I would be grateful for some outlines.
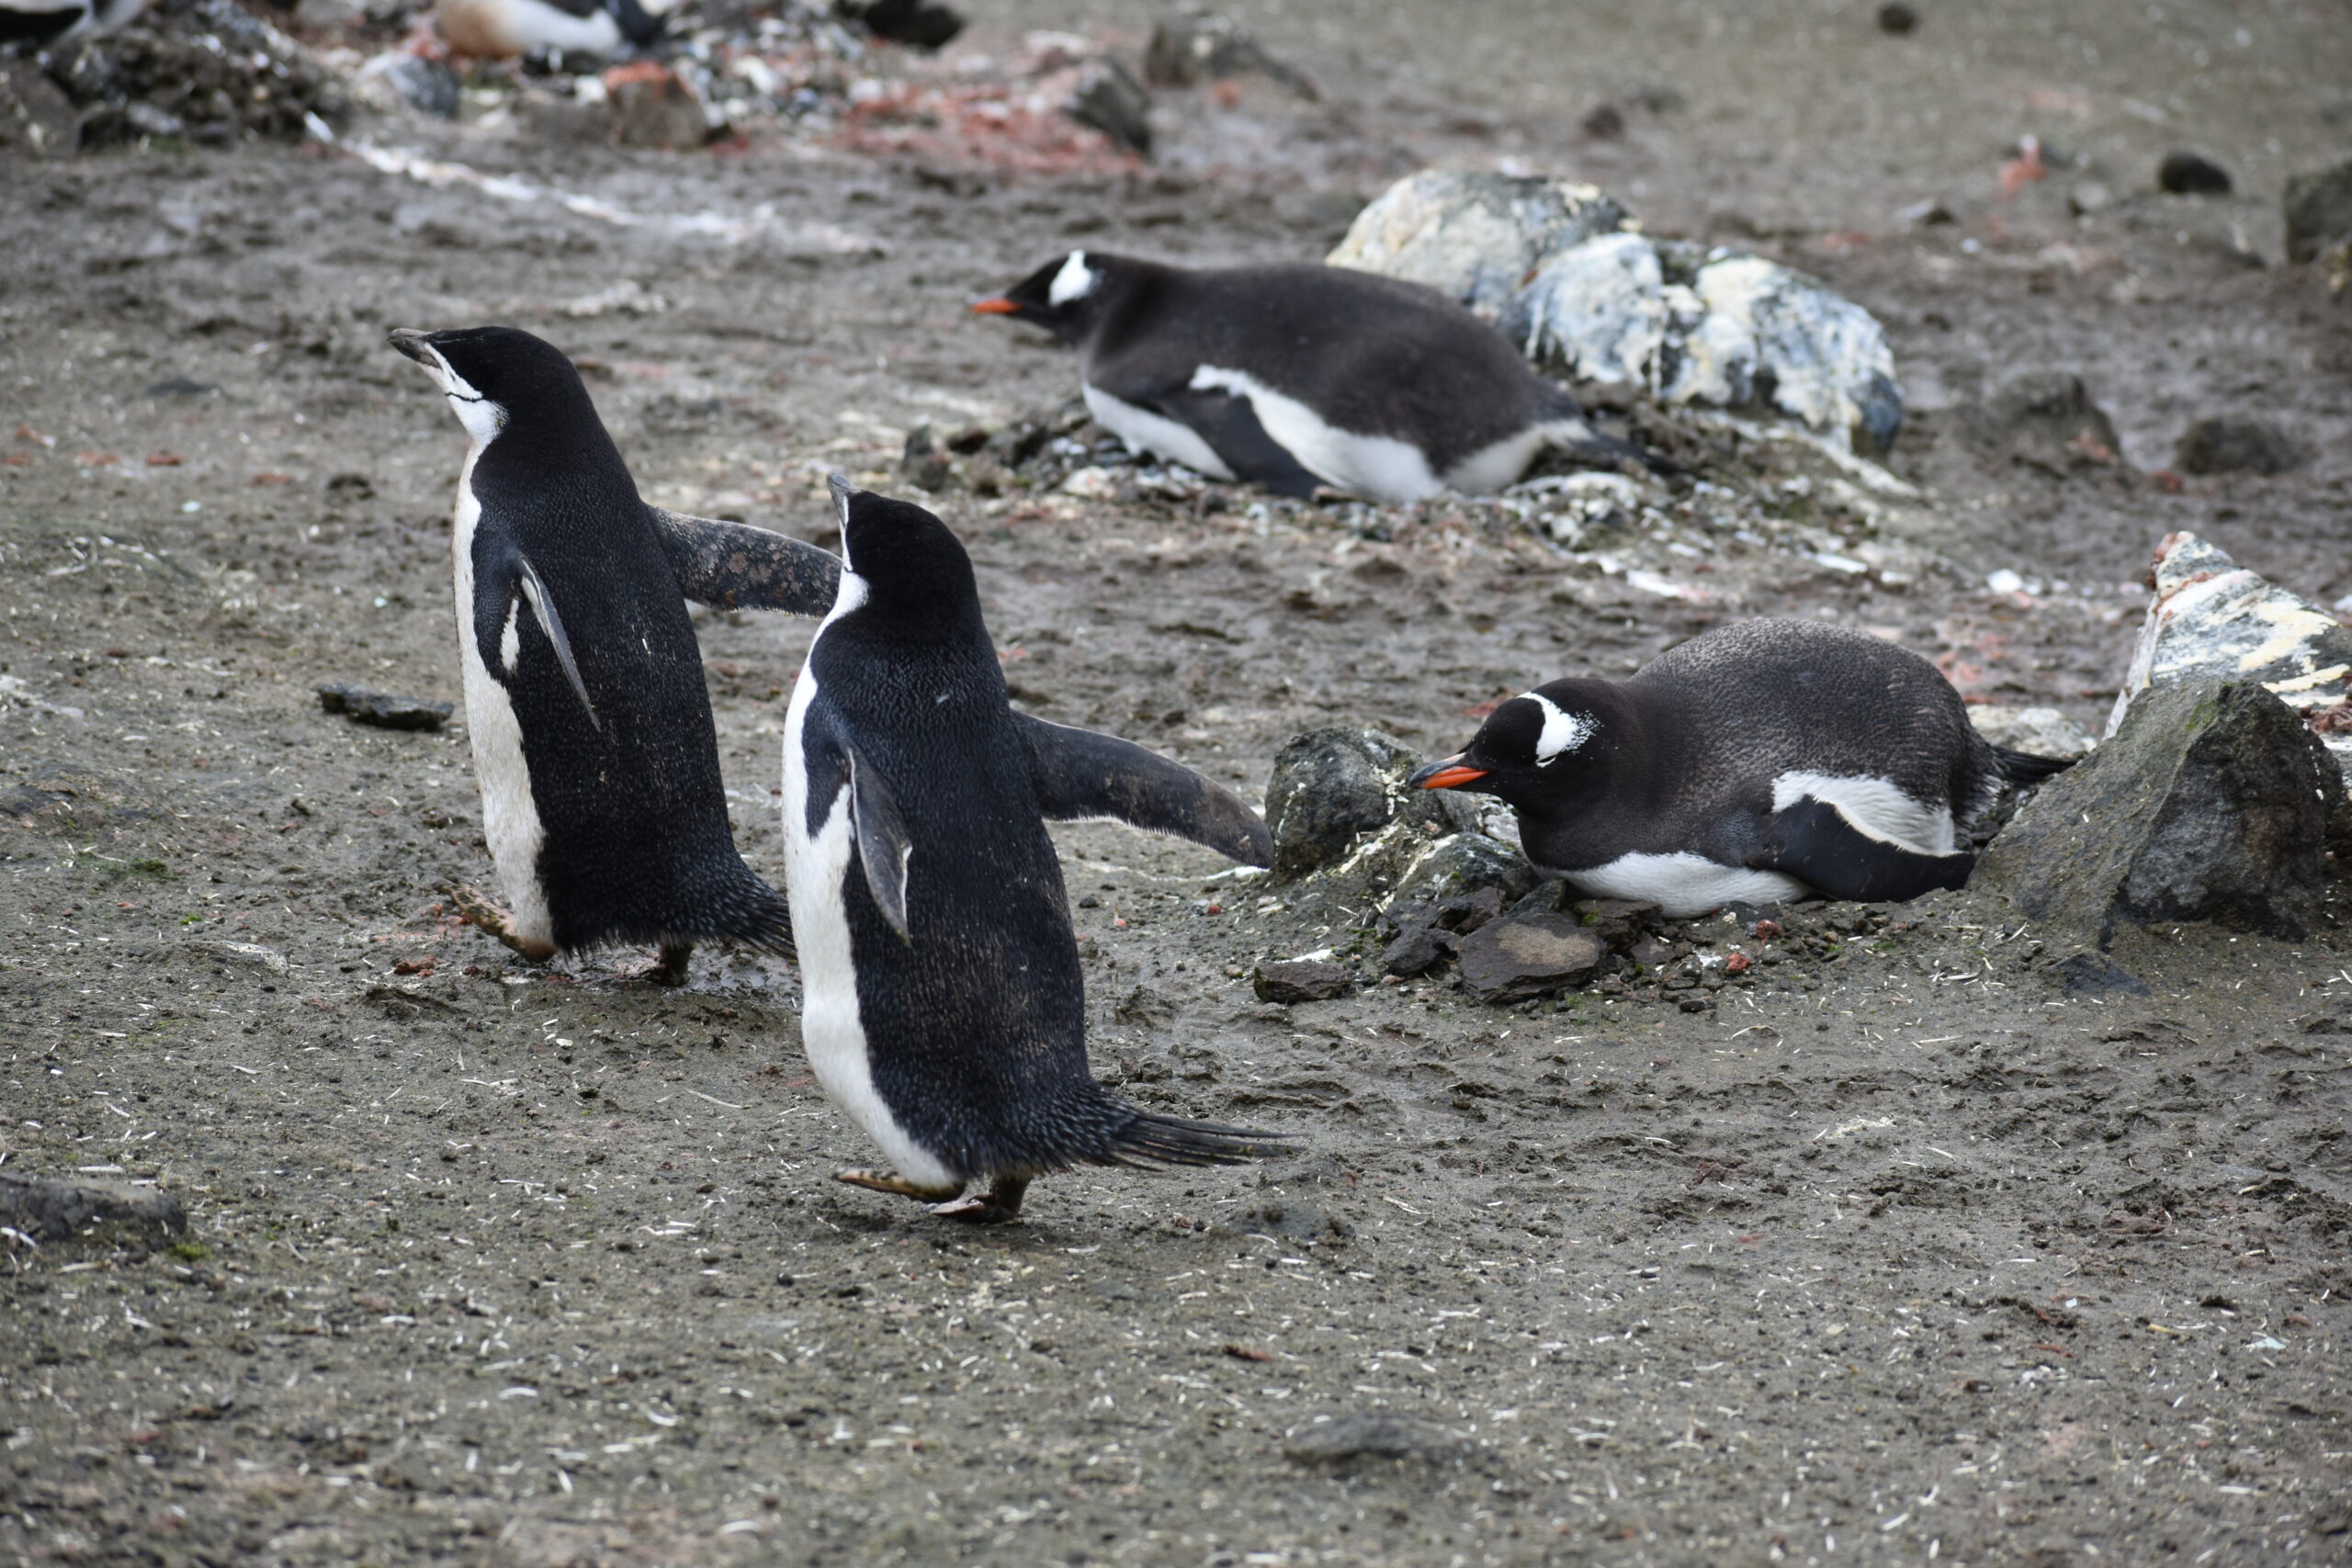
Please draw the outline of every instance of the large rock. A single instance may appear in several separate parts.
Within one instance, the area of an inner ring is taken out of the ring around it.
[[[1285,744],[1275,759],[1266,797],[1266,819],[1275,845],[1276,879],[1295,878],[1346,862],[1365,839],[1396,823],[1421,830],[1430,839],[1474,826],[1476,814],[1469,802],[1445,793],[1412,789],[1404,782],[1422,759],[1401,741],[1375,730],[1333,728],[1305,732]]]
[[[2189,532],[2168,535],[2156,550],[2149,580],[2157,595],[2143,623],[2107,731],[2115,735],[2140,693],[2166,684],[2197,680],[2253,680],[2291,707],[2306,715],[2340,705],[2352,694],[2352,633],[2327,611],[2274,584]],[[2352,734],[2330,732],[2325,739],[2341,766],[2352,768]]]
[[[2303,935],[2321,913],[2329,818],[2345,796],[2340,772],[2301,718],[2256,681],[2204,681],[2158,685],[2132,700],[2120,728],[2089,758],[2043,785],[1980,860],[1975,884],[2006,895],[2059,940],[2104,947],[2122,926],[2206,920],[2290,938]]]
[[[152,1247],[187,1233],[187,1220],[180,1200],[168,1192],[113,1181],[50,1179],[0,1170],[0,1224],[40,1244],[87,1239]]]
[[[2352,243],[2352,159],[2324,170],[2291,176],[2287,182],[2283,202],[2287,258],[2291,263],[2312,263],[2332,246]]]
[[[1516,912],[1479,927],[1460,943],[1459,970],[1465,988],[1479,1001],[1500,1004],[1544,997],[1590,977],[1607,951],[1600,936],[1563,914]]]
[[[1548,257],[1581,242],[1623,229],[1629,220],[1625,209],[1594,186],[1539,176],[1517,176],[1475,170],[1424,170],[1393,185],[1357,216],[1340,244],[1327,256],[1327,263],[1400,277],[1436,288],[1491,319],[1500,314],[1532,273]]]
[[[1654,241],[1637,233],[1611,233],[1568,247],[1546,259],[1501,312],[1498,323],[1539,366],[1576,379],[1634,385],[1667,402],[1772,408],[1867,451],[1883,451],[1901,423],[1903,403],[1887,334],[1871,314],[1804,274],[1757,256],[1724,254],[1685,243]]]

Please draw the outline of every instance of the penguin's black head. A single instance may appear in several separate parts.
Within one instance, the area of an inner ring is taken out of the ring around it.
[[[1081,343],[1095,324],[1115,284],[1129,269],[1123,258],[1079,251],[1046,265],[1002,296],[976,301],[971,308],[977,313],[1009,315],[1046,328],[1067,344]]]
[[[1604,732],[1604,719],[1580,682],[1559,682],[1509,700],[1498,705],[1463,751],[1424,767],[1410,776],[1408,784],[1425,789],[1454,789],[1495,795],[1514,806],[1555,802],[1576,794],[1595,770],[1598,738]]]
[[[898,639],[968,638],[975,630],[986,640],[975,579],[967,552],[949,528],[933,513],[910,502],[853,488],[836,474],[829,481],[841,521],[843,561],[834,617],[854,615],[864,626],[887,626]]]
[[[477,445],[485,445],[518,415],[560,418],[582,409],[594,416],[575,367],[549,343],[520,330],[499,325],[435,332],[395,328],[388,335],[390,345],[431,372]]]

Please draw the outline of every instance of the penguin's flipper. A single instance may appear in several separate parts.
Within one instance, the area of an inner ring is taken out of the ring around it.
[[[533,612],[553,649],[566,678],[588,713],[592,725],[601,729],[601,724],[587,690],[553,597],[528,558],[518,550],[513,556],[520,592]]]
[[[910,941],[907,911],[907,881],[912,845],[903,820],[886,784],[853,746],[845,745],[851,781],[853,825],[868,889],[885,919],[902,940]]]
[[[1806,797],[1764,819],[1759,841],[1747,858],[1750,868],[1778,871],[1800,880],[1829,898],[1862,902],[1901,902],[1934,890],[1963,888],[1973,869],[1974,855],[1964,852],[1943,855],[1928,854],[1861,831],[1835,805]]]
[[[1309,499],[1325,481],[1306,468],[1265,430],[1250,399],[1218,389],[1186,388],[1159,396],[1148,406],[1198,433],[1240,480],[1256,484],[1280,495]]]
[[[693,516],[648,506],[659,542],[671,564],[682,594],[690,601],[720,609],[761,609],[820,617],[831,609],[838,592],[841,562],[834,555],[800,540],[748,525]]]
[[[1271,866],[1274,858],[1272,839],[1262,819],[1239,796],[1193,770],[1126,740],[1015,713],[1013,717],[1030,757],[1032,781],[1041,815],[1052,820],[1112,819],[1194,841],[1247,865]]]

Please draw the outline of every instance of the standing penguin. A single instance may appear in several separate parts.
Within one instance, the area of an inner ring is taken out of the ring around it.
[[[658,943],[657,980],[682,981],[694,942],[713,938],[789,954],[792,933],[785,901],[743,864],[729,829],[710,706],[679,581],[691,577],[700,597],[721,597],[728,588],[706,525],[646,507],[571,364],[549,344],[514,328],[488,327],[442,332],[393,331],[390,344],[432,373],[472,441],[458,480],[453,535],[457,616],[469,723],[488,841],[512,915],[469,901],[469,916],[529,959],[613,942]],[[769,571],[806,593],[833,573]],[[736,576],[756,563],[739,551]],[[801,608],[788,593],[766,601]]]
[[[2033,783],[2071,764],[1994,747],[1973,729],[1958,694],[1930,662],[1880,637],[1810,620],[1760,619],[1721,627],[1672,649],[1623,681],[1557,680],[1498,705],[1463,752],[1420,769],[1408,783],[1496,795],[1517,810],[1523,846],[1533,864],[1589,895],[1657,902],[1669,917],[1695,916],[1734,900],[1759,902],[1815,895],[1861,901],[1898,901],[1965,884],[1975,859],[1962,839],[2007,785]]]
[[[973,310],[1034,321],[1080,350],[1084,398],[1094,419],[1136,451],[1149,451],[1214,479],[1250,480],[1283,495],[1308,496],[1321,484],[1376,502],[1416,502],[1448,489],[1469,494],[1492,492],[1516,481],[1543,447],[1556,444],[1613,467],[1624,459],[1651,462],[1636,449],[1594,430],[1568,394],[1537,376],[1503,335],[1456,302],[1424,286],[1342,267],[1285,263],[1193,270],[1114,254],[1077,251],[1048,264],[1003,296],[975,302]]]
[[[809,649],[790,704],[784,741],[786,866],[801,949],[806,1050],[820,1083],[893,1162],[892,1172],[842,1171],[842,1181],[934,1202],[934,1213],[989,1223],[1014,1218],[1030,1179],[1080,1165],[1227,1165],[1262,1153],[1267,1134],[1145,1113],[1102,1089],[1087,1069],[1081,968],[1047,818],[1110,818],[1192,839],[1249,863],[1270,864],[1272,843],[1257,815],[1231,793],[1140,746],[1014,715],[980,609],[969,557],[944,524],[917,505],[851,490],[836,477],[844,556],[838,599]]]

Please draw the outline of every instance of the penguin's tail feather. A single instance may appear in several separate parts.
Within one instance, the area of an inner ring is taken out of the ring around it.
[[[1206,1167],[1241,1164],[1285,1152],[1289,1135],[1155,1114],[1130,1109],[1130,1119],[1106,1139],[1107,1146],[1099,1163],[1136,1167]]]
[[[2015,750],[1996,745],[1992,748],[1996,770],[2007,784],[2018,786],[2032,784],[2072,767],[2079,759],[2051,758]]]
[[[783,896],[745,867],[707,901],[708,929],[701,935],[786,959],[797,959],[794,932],[787,902]]]

